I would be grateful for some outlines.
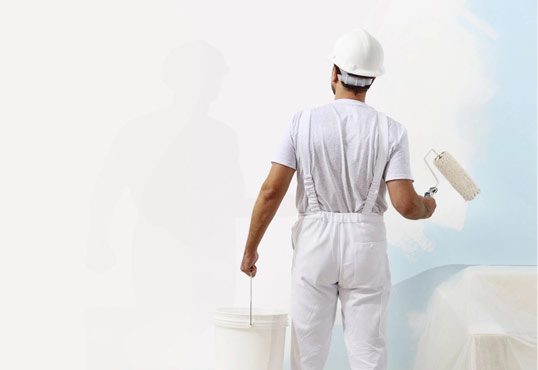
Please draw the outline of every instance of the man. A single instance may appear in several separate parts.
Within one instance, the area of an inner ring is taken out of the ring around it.
[[[393,206],[404,218],[417,220],[430,217],[437,206],[434,198],[419,196],[413,188],[413,179],[410,169],[407,130],[402,124],[365,103],[366,93],[375,78],[383,73],[383,50],[378,41],[364,29],[354,29],[338,39],[330,59],[333,63],[331,87],[336,99],[330,103],[298,112],[294,116],[272,162],[270,173],[262,186],[253,210],[250,229],[241,267],[242,271],[252,277],[256,275],[257,247],[267,227],[277,210],[296,170],[298,175],[296,203],[299,215],[292,229],[292,243],[293,253],[291,287],[291,370],[322,370],[327,359],[338,297],[341,301],[344,337],[351,370],[383,370],[387,368],[386,310],[391,284],[391,279],[387,253],[386,233],[383,214],[387,209],[385,194],[387,189]]]

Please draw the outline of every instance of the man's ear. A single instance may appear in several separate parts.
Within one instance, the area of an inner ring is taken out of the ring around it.
[[[337,83],[338,81],[337,71],[335,66],[333,65],[331,76],[331,80],[332,82]]]

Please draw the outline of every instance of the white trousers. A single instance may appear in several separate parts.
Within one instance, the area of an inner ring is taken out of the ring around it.
[[[292,227],[292,238],[293,254],[291,288],[291,370],[323,370],[329,351],[338,297],[341,301],[344,338],[351,370],[385,370],[387,366],[386,328],[387,308],[391,284],[391,278],[387,253],[386,232],[383,216],[377,214],[318,212],[300,214],[298,219]]]

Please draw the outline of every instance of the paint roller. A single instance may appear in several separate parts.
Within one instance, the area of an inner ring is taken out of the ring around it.
[[[480,191],[480,190],[464,169],[448,152],[444,151],[439,154],[432,149],[423,157],[426,164],[432,173],[436,180],[436,184],[427,191],[424,195],[426,197],[430,196],[430,197],[438,191],[437,187],[439,183],[439,181],[433,170],[430,166],[426,158],[431,152],[435,152],[436,156],[433,162],[436,167],[458,193],[467,201],[472,200]]]

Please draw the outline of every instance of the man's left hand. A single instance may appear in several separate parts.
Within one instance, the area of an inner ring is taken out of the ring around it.
[[[248,275],[253,277],[256,275],[257,269],[257,268],[255,264],[257,261],[259,256],[257,251],[251,252],[249,252],[245,251],[242,262],[240,267],[241,271]]]

